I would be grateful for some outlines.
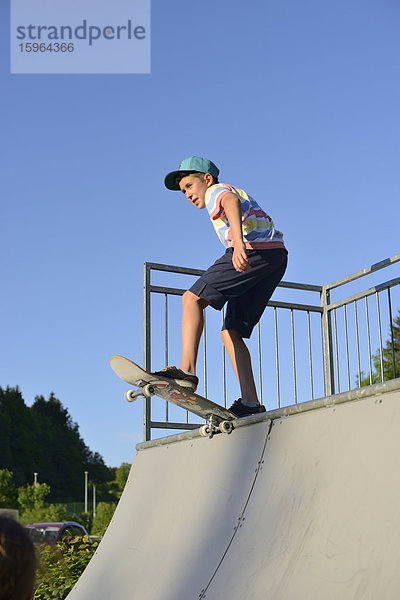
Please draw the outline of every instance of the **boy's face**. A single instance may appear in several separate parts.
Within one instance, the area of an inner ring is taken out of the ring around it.
[[[179,185],[180,189],[185,195],[187,199],[199,209],[205,209],[205,195],[207,190],[213,183],[213,177],[209,174],[205,174],[201,176],[190,174],[180,180]]]

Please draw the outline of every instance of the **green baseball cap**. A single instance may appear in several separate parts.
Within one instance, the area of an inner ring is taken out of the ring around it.
[[[208,173],[217,178],[219,174],[219,170],[213,162],[206,158],[196,156],[192,156],[185,159],[181,162],[177,171],[174,171],[167,174],[164,181],[166,188],[172,190],[180,190],[179,185],[177,185],[175,180],[178,174],[183,171],[191,171],[203,173]]]

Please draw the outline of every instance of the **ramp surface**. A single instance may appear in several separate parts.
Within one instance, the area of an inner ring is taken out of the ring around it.
[[[111,600],[115,599],[178,600],[218,599],[251,600],[355,600],[398,599],[400,591],[400,379],[390,385],[372,386],[368,391],[343,397],[249,418],[247,425],[238,427],[231,436],[217,435],[211,440],[189,433],[138,446],[128,481],[113,519],[93,559],[67,600]]]

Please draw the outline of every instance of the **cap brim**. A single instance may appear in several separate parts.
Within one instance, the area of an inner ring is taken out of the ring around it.
[[[176,178],[180,172],[181,171],[174,171],[168,174],[167,174],[164,180],[165,185],[167,189],[176,191],[180,191],[180,187],[179,186],[176,182]]]

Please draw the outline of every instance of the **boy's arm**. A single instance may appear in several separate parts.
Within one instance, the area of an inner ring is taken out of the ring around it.
[[[236,271],[243,272],[251,268],[251,267],[248,261],[242,233],[242,216],[241,203],[235,194],[228,192],[222,197],[221,204],[225,212],[227,218],[229,222],[233,241],[233,251],[232,262]]]

